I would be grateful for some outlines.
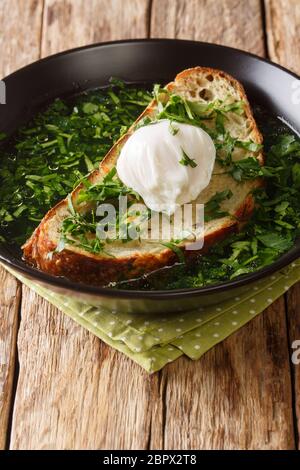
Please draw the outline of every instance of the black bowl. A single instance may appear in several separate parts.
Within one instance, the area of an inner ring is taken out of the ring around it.
[[[112,42],[99,44],[76,49],[58,54],[34,63],[14,73],[5,79],[7,105],[0,105],[0,129],[8,134],[12,133],[47,103],[56,97],[74,94],[84,90],[107,85],[110,76],[119,77],[129,83],[165,83],[173,79],[177,73],[186,68],[199,65],[219,68],[231,74],[244,84],[250,102],[260,105],[273,114],[282,117],[295,131],[300,130],[300,106],[292,99],[298,77],[284,68],[248,53],[222,46],[191,41],[156,39]],[[51,276],[29,266],[22,259],[19,252],[15,251],[7,244],[2,244],[0,248],[0,260],[26,278],[42,284],[60,293],[73,296],[93,304],[113,309],[154,312],[163,311],[186,310],[202,305],[217,303],[225,299],[231,298],[253,285],[258,280],[265,277],[286,266],[300,256],[300,239],[293,248],[268,267],[240,278],[217,285],[202,288],[167,291],[114,290],[75,283],[63,278]]]

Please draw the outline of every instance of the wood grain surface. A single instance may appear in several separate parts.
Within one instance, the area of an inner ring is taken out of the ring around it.
[[[14,402],[11,435],[4,438],[0,444],[10,441],[10,449],[213,449],[294,449],[297,443],[299,432],[296,425],[300,420],[300,370],[290,362],[292,340],[300,339],[299,312],[300,287],[293,288],[285,299],[281,298],[243,329],[206,354],[200,361],[194,362],[182,358],[166,367],[159,373],[149,376],[130,360],[102,343],[27,288],[23,288],[18,344],[19,372],[15,398],[11,395],[15,358],[15,341],[18,319],[19,286],[3,272],[0,286],[1,306],[0,328],[1,333],[0,354],[5,350],[6,365],[1,375],[0,418],[4,417],[1,434],[8,429],[9,405]],[[148,0],[69,0],[13,1],[15,8],[9,8],[6,0],[0,3],[0,27],[3,31],[0,36],[1,70],[3,74],[37,58],[65,49],[92,42],[135,37],[179,37],[221,43],[264,55],[268,51],[272,58],[299,72],[299,34],[300,14],[297,0],[266,0],[264,8],[260,0]],[[293,59],[291,49],[296,51]]]
[[[289,370],[282,377],[278,373],[278,354],[275,349],[280,344],[281,366],[289,368],[289,352],[286,336],[285,304],[282,298],[253,322],[215,348],[195,365],[185,361],[187,371],[184,375],[174,373],[177,367],[182,371],[182,360],[165,368],[162,373],[165,378],[166,383],[170,383],[170,390],[174,390],[174,380],[176,376],[176,397],[172,402],[172,409],[176,409],[177,421],[170,412],[170,420],[166,421],[165,448],[177,448],[182,441],[190,448],[294,448],[293,418],[291,410],[292,397]],[[168,36],[172,33],[181,38],[191,37],[195,39],[223,43],[259,54],[264,55],[266,48],[263,38],[261,2],[255,0],[238,2],[232,1],[216,2],[209,0],[204,2],[190,1],[154,0],[152,8],[151,35]],[[161,20],[164,7],[169,9],[172,22],[165,23]],[[270,396],[268,391],[270,384],[275,382],[282,395],[278,392],[276,400],[274,393]],[[186,388],[188,369],[190,369],[190,380],[196,380],[197,386]],[[202,391],[199,395],[193,393],[194,403],[190,403],[190,389]],[[277,343],[270,353],[270,338]],[[181,21],[181,17],[189,18],[189,26]],[[216,11],[221,3],[222,14],[218,16]],[[264,362],[264,378],[259,370]],[[235,369],[233,369],[230,358],[235,358]],[[249,406],[249,387],[251,396],[252,405]],[[219,389],[224,390],[224,395],[219,393]],[[217,358],[221,358],[221,368]],[[238,400],[239,389],[242,396]],[[252,351],[249,355],[244,351]],[[234,419],[229,419],[234,413]],[[286,423],[285,429],[281,426]]]

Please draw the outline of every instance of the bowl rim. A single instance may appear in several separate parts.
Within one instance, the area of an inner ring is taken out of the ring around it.
[[[20,68],[3,78],[2,80],[10,79],[24,70],[29,69],[42,63],[46,63],[62,56],[87,50],[94,49],[116,45],[126,45],[144,43],[170,43],[177,44],[175,43],[207,46],[222,49],[230,50],[245,56],[251,57],[281,70],[294,77],[300,81],[300,75],[279,64],[272,61],[267,58],[258,56],[258,55],[244,50],[229,46],[210,42],[183,39],[163,38],[139,38],[137,39],[126,39],[93,43],[69,49],[53,54],[51,54],[45,57],[32,62]]]
[[[300,242],[296,243],[292,249],[285,253],[271,264],[261,269],[249,274],[244,275],[236,279],[226,281],[218,284],[214,284],[202,287],[167,290],[158,290],[122,289],[92,286],[82,283],[75,282],[63,277],[55,276],[44,272],[25,263],[25,261],[16,259],[2,252],[0,244],[0,260],[3,264],[25,276],[38,282],[62,289],[69,290],[98,297],[108,297],[132,299],[138,298],[162,300],[166,300],[200,296],[214,294],[244,286],[274,273],[296,260],[300,254]],[[181,39],[161,38],[134,39],[100,42],[70,49],[42,58],[27,65],[15,71],[3,79],[4,81],[13,77],[21,72],[32,68],[42,63],[46,63],[63,56],[89,50],[117,45],[124,46],[132,44],[162,43],[171,44],[186,44],[207,46],[219,49],[225,49],[237,53],[246,57],[250,57],[276,68],[299,80],[299,75],[276,63],[252,53],[231,47],[208,42]]]

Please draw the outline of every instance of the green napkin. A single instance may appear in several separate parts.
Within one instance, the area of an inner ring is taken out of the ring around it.
[[[157,371],[183,354],[194,360],[198,359],[213,346],[222,341],[261,312],[300,279],[300,259],[266,279],[258,281],[255,286],[241,295],[220,304],[183,313],[160,315],[121,313],[89,306],[70,297],[57,294],[48,289],[26,279],[18,273],[6,268],[22,282],[62,311],[71,318],[105,342],[128,356],[150,373]]]

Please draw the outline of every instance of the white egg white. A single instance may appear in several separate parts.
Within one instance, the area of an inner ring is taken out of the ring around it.
[[[171,123],[167,120],[163,120],[156,123],[141,127],[131,135],[121,150],[117,163],[117,172],[121,181],[140,195],[147,207],[155,211],[164,212],[170,215],[174,213],[177,207],[195,200],[200,193],[208,186],[211,178],[216,156],[216,150],[213,142],[209,134],[199,127],[175,122]],[[194,161],[193,166],[187,163],[188,158]],[[184,154],[188,157],[186,160]]]

